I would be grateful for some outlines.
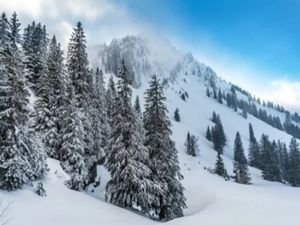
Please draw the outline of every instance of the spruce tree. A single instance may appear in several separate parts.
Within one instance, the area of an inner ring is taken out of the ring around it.
[[[195,157],[197,152],[198,152],[199,149],[197,141],[199,140],[193,135],[191,135],[188,131],[185,143],[186,152],[187,154]]]
[[[50,42],[49,53],[47,59],[47,69],[45,73],[41,74],[38,81],[39,81],[36,85],[36,93],[38,97],[35,103],[35,113],[33,114],[34,120],[34,127],[36,131],[40,133],[43,142],[47,150],[48,156],[58,159],[59,151],[59,146],[60,142],[59,138],[60,126],[60,108],[62,105],[62,99],[64,94],[65,88],[65,71],[63,61],[64,60],[62,51],[60,48],[60,44],[58,44],[54,35]]]
[[[218,97],[216,89],[214,87],[213,91],[213,95],[214,99],[217,99]]]
[[[26,75],[27,81],[30,87],[37,96],[38,96],[37,90],[39,85],[43,85],[43,78],[40,77],[45,77],[47,72],[47,56],[48,40],[45,26],[40,23],[36,24],[33,22],[25,31],[25,39],[23,43],[24,54],[25,56],[24,64],[27,72]]]
[[[210,141],[212,141],[211,130],[209,126],[207,128],[206,135],[206,139]]]
[[[223,160],[220,153],[217,153],[217,158],[214,171],[215,173],[216,174],[225,178],[226,179],[228,179],[228,176],[227,171],[224,164]]]
[[[28,103],[29,94],[25,85],[25,73],[23,67],[22,54],[19,48],[20,44],[20,36],[19,32],[20,28],[16,13],[14,13],[9,23],[5,14],[3,13],[0,20],[0,28],[1,32],[0,41],[0,116],[0,181],[2,189],[11,190],[22,188],[23,185],[34,180],[43,178],[47,172],[47,166],[44,152],[39,147],[31,129],[28,129],[29,114]]]
[[[294,137],[293,139],[292,137],[289,147],[289,159],[287,175],[289,183],[293,186],[300,186],[300,156],[299,145]]]
[[[68,71],[72,85],[74,88],[75,97],[80,107],[85,107],[89,102],[85,101],[90,97],[89,82],[88,84],[90,74],[89,73],[88,64],[88,60],[86,50],[86,40],[84,31],[81,22],[78,22],[72,33],[69,41],[67,59],[67,63]]]
[[[284,181],[288,181],[288,172],[289,160],[289,156],[286,145],[285,143],[280,143],[282,142],[278,141],[279,157],[279,163],[282,176],[282,177]]]
[[[182,175],[180,173],[179,163],[174,141],[171,140],[171,123],[167,115],[168,111],[164,103],[166,99],[163,92],[163,87],[154,75],[149,83],[149,87],[146,92],[145,97],[145,111],[143,115],[144,126],[146,131],[145,136],[145,145],[149,148],[150,158],[150,168],[153,172],[151,176],[153,181],[157,182],[162,189],[162,192],[154,193],[160,200],[158,205],[155,205],[155,212],[159,215],[159,219],[164,221],[183,216],[183,210],[186,206],[185,202],[185,198],[183,194],[183,187],[178,179],[182,179]]]
[[[107,159],[106,166],[111,175],[111,180],[107,183],[106,190],[106,200],[116,205],[137,210],[148,216],[153,216],[152,211],[153,213],[152,205],[157,205],[159,201],[158,197],[155,195],[157,187],[153,181],[150,178],[152,172],[149,166],[149,154],[148,149],[144,145],[144,140],[139,131],[142,124],[138,122],[133,108],[131,102],[131,98],[132,92],[129,86],[128,71],[125,66],[124,61],[122,61],[119,73],[119,80],[117,85],[118,95],[115,110],[112,115],[113,124],[110,139],[108,146],[109,150],[107,154]]]
[[[277,146],[275,142],[271,143],[268,136],[263,134],[261,140],[260,146],[261,152],[262,175],[265,180],[274,181],[281,181],[280,171],[279,166],[279,162],[277,152]]]
[[[136,96],[136,98],[134,104],[134,109],[137,114],[141,116],[139,117],[142,117],[141,106],[140,105],[139,96]]]
[[[116,91],[115,84],[113,77],[111,76],[109,79],[106,94],[107,111],[107,115],[109,119],[112,117],[112,114],[114,110],[116,97],[117,95]]]
[[[80,118],[82,122],[84,129],[84,156],[89,172],[89,177],[88,184],[94,182],[96,175],[96,167],[98,163],[101,150],[95,147],[92,124],[93,124],[92,118],[95,111],[94,107],[92,94],[93,84],[92,72],[88,69],[88,59],[86,51],[86,40],[84,31],[81,23],[78,22],[71,35],[68,47],[67,61],[67,65],[68,73],[70,78],[71,84],[74,90],[74,96],[76,99],[75,103],[77,104],[76,106],[82,115]]]
[[[247,160],[244,153],[244,150],[239,132],[237,132],[234,145],[234,166],[235,180],[238,183],[245,184],[249,184],[251,179],[249,174],[248,171]]]
[[[213,111],[211,120],[213,123],[217,123],[219,119],[218,120],[218,116],[215,111]]]
[[[221,105],[223,102],[222,98],[223,98],[220,88],[219,90],[218,93],[218,101]]]
[[[66,86],[69,82],[68,78],[66,74],[66,70],[64,62],[64,58],[60,43],[58,43],[55,36],[53,36],[50,42],[49,49],[49,53],[47,59],[47,73],[49,81],[48,95],[49,103],[49,108],[52,112],[53,126],[50,126],[48,130],[45,132],[44,141],[48,149],[48,156],[59,159],[61,143],[61,135],[62,123],[63,119],[62,116],[61,111],[64,106],[64,101],[67,96],[67,88]]]
[[[174,119],[176,122],[180,122],[181,120],[179,112],[179,110],[177,107],[176,110],[174,112]]]
[[[207,86],[206,93],[207,97],[209,97],[210,99],[211,95],[209,88]]]
[[[214,148],[218,153],[223,154],[224,148],[226,144],[226,138],[223,127],[221,120],[218,114],[216,117],[216,123],[212,130],[211,134],[214,147]]]
[[[252,125],[250,122],[249,127],[249,165],[256,168],[261,168],[260,157],[260,150],[259,145],[255,137]]]
[[[84,148],[85,144],[84,139],[84,128],[82,120],[82,109],[78,108],[77,100],[74,95],[74,91],[72,86],[68,86],[68,98],[69,102],[66,102],[62,112],[64,119],[61,134],[62,134],[61,157],[60,155],[62,168],[69,174],[70,178],[65,184],[71,189],[78,190],[83,190],[88,182],[88,168],[84,156]]]
[[[101,152],[107,146],[108,132],[108,128],[107,107],[107,103],[105,94],[106,92],[103,74],[102,69],[101,71],[98,67],[96,70],[95,77],[94,81],[95,79],[93,90],[94,103],[95,105],[94,107],[98,117],[99,121],[99,128],[96,128],[100,134],[100,147],[102,148]],[[104,155],[104,152],[100,153]]]

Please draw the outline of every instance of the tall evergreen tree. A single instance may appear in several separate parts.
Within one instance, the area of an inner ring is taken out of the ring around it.
[[[237,132],[234,145],[234,166],[235,180],[238,183],[245,184],[249,184],[251,179],[248,171],[247,160],[244,153],[244,150],[239,132]]]
[[[181,120],[179,112],[179,110],[177,107],[176,110],[174,112],[174,119],[176,122],[180,122]]]
[[[290,149],[289,154],[289,161],[287,175],[289,183],[293,186],[300,186],[300,156],[299,145],[294,137],[293,139],[292,137],[289,148]]]
[[[63,60],[64,60],[62,51],[59,42],[58,44],[54,35],[50,42],[49,53],[47,59],[47,68],[46,72],[39,77],[39,81],[36,85],[36,92],[38,97],[36,103],[35,101],[34,126],[35,130],[41,135],[49,156],[54,158],[59,159],[59,146],[60,142],[59,138],[60,126],[60,108],[62,105],[62,101],[65,89],[65,72]]]
[[[213,123],[217,123],[219,119],[218,116],[215,111],[213,111],[211,120]]]
[[[260,144],[261,154],[262,171],[262,175],[265,180],[274,181],[281,181],[280,171],[278,162],[277,147],[276,143],[271,143],[268,136],[263,134],[261,140]]]
[[[103,74],[102,69],[101,71],[98,67],[95,74],[95,81],[93,89],[94,93],[93,94],[94,97],[96,102],[95,107],[98,114],[99,119],[100,123],[99,122],[100,142],[100,146],[103,150],[105,148],[107,144],[108,134],[108,125],[107,110],[107,106],[106,95],[105,97],[106,92]]]
[[[76,99],[75,104],[76,102],[78,110],[84,115],[80,117],[82,119],[82,123],[84,128],[84,156],[87,166],[89,170],[89,183],[93,183],[96,176],[96,172],[95,168],[98,163],[99,159],[99,155],[100,150],[94,147],[95,145],[93,137],[92,119],[94,110],[94,106],[92,102],[92,95],[93,83],[92,74],[88,67],[88,59],[86,51],[86,40],[84,31],[81,23],[78,22],[71,35],[68,47],[67,62],[67,67],[70,80],[74,90],[74,96]]]
[[[212,141],[211,130],[209,126],[207,128],[206,135],[206,139],[210,141]]]
[[[213,88],[213,95],[214,99],[217,99],[218,97],[217,93],[216,88]]]
[[[106,190],[106,197],[107,201],[119,206],[138,210],[151,217],[152,205],[158,204],[159,200],[153,193],[155,193],[156,187],[150,176],[152,172],[149,166],[149,155],[148,148],[145,147],[143,138],[139,132],[139,127],[143,124],[139,124],[135,113],[131,103],[131,98],[132,92],[129,86],[128,73],[123,60],[121,66],[119,73],[119,80],[117,85],[118,91],[118,96],[116,100],[117,104],[112,116],[113,120],[113,123],[111,135],[108,147],[109,148],[106,165],[111,175],[111,180],[107,183]]]
[[[115,87],[115,83],[113,78],[112,75],[109,79],[106,94],[107,112],[108,119],[110,119],[114,110],[115,104],[116,106],[115,102],[117,95],[116,89]]]
[[[198,150],[199,147],[197,141],[198,143],[198,139],[193,135],[191,135],[188,131],[185,143],[186,152],[187,154],[195,157],[197,152],[198,152],[199,148]]]
[[[185,198],[183,194],[183,187],[179,181],[182,177],[180,170],[177,153],[174,142],[171,139],[171,123],[167,115],[168,112],[164,102],[166,99],[163,93],[163,87],[154,75],[149,84],[150,85],[145,95],[145,111],[143,116],[145,131],[146,131],[145,136],[146,137],[145,144],[149,148],[150,158],[150,168],[153,172],[151,176],[153,181],[157,182],[163,191],[162,193],[158,192],[154,194],[160,199],[159,205],[155,205],[155,211],[159,216],[159,220],[169,220],[178,217],[183,216],[183,208],[185,208]]]
[[[78,108],[77,100],[74,95],[74,91],[71,85],[68,88],[68,102],[65,102],[62,113],[64,118],[63,123],[61,134],[62,134],[61,157],[60,155],[62,168],[70,175],[70,179],[66,183],[69,188],[76,190],[83,190],[88,182],[88,177],[89,173],[88,169],[84,155],[84,149],[85,145],[84,138],[84,128],[82,120],[83,112],[82,114],[82,109]]]
[[[249,127],[249,165],[256,168],[261,168],[260,157],[260,150],[259,145],[255,137],[252,125],[250,122]]]
[[[222,158],[220,153],[217,153],[217,158],[214,171],[217,175],[224,177],[226,180],[228,177],[227,171],[226,169]]]
[[[34,22],[26,28],[24,33],[25,37],[23,44],[25,58],[24,62],[27,73],[26,72],[26,77],[29,84],[34,93],[38,96],[37,90],[39,85],[43,85],[42,83],[44,78],[41,79],[41,77],[45,77],[47,72],[47,56],[48,40],[45,26],[42,26],[40,23],[36,24]]]
[[[285,143],[280,143],[282,142],[278,141],[279,157],[279,163],[282,176],[282,177],[284,181],[288,181],[288,172],[289,160],[289,156],[286,145]]]
[[[218,101],[221,105],[223,102],[222,98],[223,98],[221,90],[219,88],[218,95]]]
[[[226,144],[226,138],[223,127],[221,120],[218,114],[216,121],[216,123],[212,130],[212,139],[214,146],[214,148],[218,153],[223,154],[224,148]]]
[[[19,32],[20,28],[16,13],[14,13],[9,23],[5,14],[3,13],[0,20],[0,28],[1,32],[0,39],[0,124],[0,178],[1,188],[8,190],[14,190],[20,188],[25,184],[34,180],[43,178],[47,171],[47,167],[45,155],[36,143],[36,139],[30,129],[28,129],[28,101],[29,93],[26,89],[21,50],[19,49],[20,43],[20,36]]]
[[[138,97],[137,95],[134,103],[134,109],[137,114],[141,116],[140,117],[142,116],[142,112],[139,99],[139,95]]]
[[[207,86],[206,93],[207,97],[209,97],[210,99],[211,95],[209,88]]]
[[[71,35],[68,47],[67,62],[69,76],[75,92],[75,96],[80,107],[85,107],[89,102],[85,101],[90,97],[89,82],[89,75],[90,77],[88,66],[88,60],[86,50],[86,40],[84,31],[81,22],[78,22]]]

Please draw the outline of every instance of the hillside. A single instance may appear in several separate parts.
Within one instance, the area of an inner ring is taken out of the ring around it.
[[[173,114],[176,108],[180,110],[181,122],[177,122],[172,119],[173,139],[175,140],[179,155],[181,170],[184,176],[183,182],[188,207],[184,212],[185,216],[167,223],[167,224],[244,225],[263,225],[267,224],[278,225],[292,224],[298,220],[298,213],[300,206],[300,190],[277,182],[269,182],[262,179],[260,170],[250,168],[251,177],[253,185],[243,185],[237,184],[232,181],[226,181],[221,177],[210,173],[206,168],[213,168],[216,160],[216,153],[213,149],[212,143],[206,140],[205,133],[208,125],[213,125],[210,119],[213,111],[220,114],[228,142],[226,146],[223,158],[228,172],[232,175],[233,165],[233,144],[236,132],[240,132],[246,153],[249,145],[249,136],[248,125],[252,123],[257,140],[264,133],[272,139],[279,140],[288,144],[291,138],[287,133],[273,127],[249,114],[247,118],[242,117],[242,110],[235,111],[224,104],[218,103],[215,99],[206,97],[206,89],[213,82],[224,93],[230,92],[231,85],[219,78],[211,68],[199,62],[190,54],[182,54],[163,40],[164,49],[156,48],[152,52],[153,41],[145,41],[144,37],[128,37],[121,40],[114,40],[111,45],[94,48],[90,51],[90,63],[93,67],[100,66],[105,72],[104,76],[107,80],[110,75],[115,73],[116,65],[110,63],[125,55],[132,60],[128,63],[129,69],[132,73],[133,97],[139,94],[143,106],[143,94],[148,85],[149,77],[155,73],[165,85],[165,91],[170,118],[173,118]],[[1,191],[1,195],[5,203],[11,203],[9,214],[10,220],[9,224],[18,225],[85,225],[108,224],[112,225],[123,224],[139,225],[148,224],[159,224],[133,212],[114,206],[104,201],[105,185],[108,179],[107,171],[102,167],[98,168],[100,176],[100,186],[96,188],[90,187],[87,193],[75,192],[65,187],[64,182],[68,177],[61,168],[58,161],[51,159],[47,159],[50,170],[44,183],[48,195],[44,198],[36,195],[31,187],[10,193]],[[184,146],[186,135],[188,131],[199,137],[200,152],[194,157],[189,156],[185,153]],[[258,108],[264,108],[270,114],[278,116],[284,121],[286,114],[257,104]],[[239,91],[238,99],[249,99]],[[181,93],[188,93],[184,101],[181,97]]]

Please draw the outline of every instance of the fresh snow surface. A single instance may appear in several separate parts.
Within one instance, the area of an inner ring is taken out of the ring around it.
[[[188,208],[184,210],[185,216],[166,223],[173,225],[293,225],[299,224],[300,196],[300,189],[274,182],[263,181],[259,170],[250,168],[253,185],[241,185],[212,174],[206,168],[213,168],[216,160],[216,153],[213,149],[212,144],[205,139],[205,133],[208,125],[213,125],[210,120],[213,110],[220,115],[228,141],[223,157],[228,173],[232,174],[233,143],[236,132],[239,131],[247,154],[249,130],[248,125],[252,123],[256,137],[259,140],[262,133],[268,134],[271,138],[289,143],[291,136],[249,115],[246,120],[238,113],[224,105],[217,103],[214,99],[206,97],[206,86],[205,75],[214,76],[214,72],[209,68],[197,62],[188,54],[177,68],[177,72],[165,90],[170,117],[173,125],[173,138],[176,142],[182,172],[185,177],[183,181]],[[64,182],[68,177],[62,170],[58,161],[50,159],[48,161],[50,171],[47,177],[43,182],[47,193],[47,197],[41,197],[34,193],[36,183],[31,187],[26,187],[22,190],[11,192],[0,191],[1,198],[5,203],[10,205],[9,210],[9,225],[121,225],[139,225],[160,224],[131,211],[120,208],[105,202],[105,185],[109,178],[109,173],[102,167],[98,167],[101,184],[95,189],[92,185],[86,193],[73,191],[65,187]],[[188,131],[199,138],[200,151],[196,157],[189,157],[184,151],[184,142]],[[142,105],[145,88],[146,90],[149,76],[141,76],[141,86],[133,91],[133,101],[138,94]],[[226,92],[231,88],[229,84],[217,78],[217,87]],[[180,123],[173,121],[173,113],[178,107],[181,118]],[[185,102],[180,97],[179,91],[188,93],[189,97]],[[279,113],[267,108],[268,113]],[[98,53],[94,53],[94,57],[98,57]],[[246,96],[239,95],[239,99]]]
[[[248,145],[248,123],[251,122],[257,138],[264,132],[272,138],[279,139],[288,143],[290,136],[249,115],[247,120],[226,106],[218,103],[214,100],[206,97],[205,92],[206,88],[201,77],[191,76],[179,77],[176,82],[166,89],[167,103],[171,118],[176,107],[179,107],[182,122],[178,123],[173,120],[173,137],[176,142],[179,154],[182,172],[185,178],[183,181],[188,207],[185,211],[185,217],[176,219],[166,224],[242,225],[290,225],[297,224],[300,205],[300,189],[291,187],[278,183],[268,182],[261,179],[260,171],[250,168],[253,185],[240,185],[209,173],[205,168],[214,168],[216,153],[212,148],[212,144],[205,139],[204,135],[208,124],[212,125],[210,118],[213,110],[220,114],[228,140],[228,144],[225,150],[224,159],[228,172],[232,173],[233,142],[236,131],[240,132],[246,150]],[[115,225],[122,224],[139,225],[158,224],[150,220],[131,211],[114,206],[104,201],[105,183],[110,178],[103,167],[99,168],[101,179],[101,185],[94,190],[91,186],[87,194],[70,190],[64,186],[64,181],[69,178],[62,170],[58,161],[49,159],[49,173],[43,184],[47,192],[47,197],[41,197],[35,194],[33,187],[27,187],[22,190],[9,193],[1,191],[1,197],[6,203],[11,205],[9,211],[10,225],[93,225],[104,224]],[[197,157],[190,157],[184,153],[184,143],[187,131],[199,136],[200,151]],[[178,93],[180,89],[188,92],[189,97],[185,103]],[[139,89],[134,90],[134,96],[138,94],[142,96],[146,84]]]

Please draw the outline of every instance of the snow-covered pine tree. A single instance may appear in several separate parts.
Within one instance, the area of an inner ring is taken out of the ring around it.
[[[39,182],[37,185],[36,191],[35,191],[37,195],[41,196],[42,197],[46,196],[46,190],[45,190],[42,182]]]
[[[83,122],[81,117],[84,115],[82,111],[78,106],[77,100],[74,95],[73,85],[68,86],[68,97],[69,103],[65,102],[62,113],[64,120],[62,124],[62,128],[61,133],[62,137],[61,152],[61,164],[63,169],[69,174],[70,178],[65,184],[70,188],[76,190],[83,190],[88,182],[88,177],[89,173],[88,168],[85,161],[84,152],[85,141],[84,130]]]
[[[289,147],[290,151],[289,152],[289,159],[287,175],[289,183],[293,186],[300,186],[300,156],[299,145],[294,137],[293,139],[292,137]]]
[[[219,114],[218,116],[217,114],[216,119],[216,123],[212,130],[211,134],[214,147],[214,148],[218,153],[223,154],[223,148],[225,147],[226,143],[226,138],[223,127]]]
[[[137,114],[140,115],[141,119],[142,117],[142,112],[139,99],[139,95],[138,97],[137,95],[134,103],[134,109]]]
[[[253,128],[251,122],[249,125],[249,160],[249,165],[256,168],[261,168],[260,157],[260,150],[259,145],[254,134]]]
[[[213,98],[216,99],[218,98],[217,92],[215,87],[214,89],[213,87]]]
[[[64,58],[60,43],[58,43],[55,36],[53,36],[50,43],[49,48],[49,52],[47,60],[47,65],[48,69],[47,72],[50,86],[48,94],[49,103],[53,116],[53,126],[50,126],[44,137],[44,142],[48,148],[48,155],[54,158],[60,159],[59,157],[60,153],[59,151],[61,144],[61,131],[63,118],[62,118],[61,110],[64,105],[64,100],[67,96],[66,89],[67,81],[66,70],[64,62]]]
[[[93,90],[94,90],[94,95],[97,99],[98,102],[96,107],[99,113],[100,123],[100,145],[103,150],[106,147],[108,139],[108,128],[107,107],[106,96],[106,92],[103,74],[102,70],[98,68],[97,68],[95,76],[95,82]]]
[[[262,171],[262,175],[265,180],[274,181],[281,181],[280,171],[279,166],[279,162],[277,152],[277,146],[275,142],[271,143],[268,136],[263,134],[261,140],[260,144],[261,154]]]
[[[191,135],[188,131],[187,136],[185,143],[186,152],[187,154],[195,157],[197,152],[199,151],[198,140],[194,135]]]
[[[211,130],[209,126],[207,128],[206,134],[206,138],[208,141],[212,141]]]
[[[224,164],[222,157],[220,153],[217,153],[217,158],[214,171],[215,173],[216,174],[225,178],[226,179],[228,179],[228,176],[227,171]]]
[[[60,126],[60,108],[62,105],[62,101],[65,89],[65,71],[63,61],[64,60],[62,50],[60,49],[60,45],[56,40],[55,36],[52,37],[49,48],[49,53],[47,59],[47,68],[44,73],[41,74],[36,85],[37,100],[35,103],[35,111],[33,115],[34,119],[34,128],[40,135],[47,151],[48,156],[59,159],[59,146],[60,142],[59,138]]]
[[[84,31],[81,22],[78,22],[71,35],[68,46],[67,61],[67,67],[71,82],[74,88],[75,96],[79,105],[79,107],[86,107],[90,103],[85,101],[90,97],[89,82],[89,78],[90,74],[88,66],[88,60],[86,50],[86,39]]]
[[[215,113],[217,112],[213,111],[211,120],[213,123],[217,123],[219,119],[218,118],[219,116]]]
[[[192,155],[193,154],[191,146],[191,136],[189,132],[188,131],[185,143],[186,152],[188,155]]]
[[[76,99],[75,103],[77,104],[76,106],[82,115],[80,118],[82,122],[84,129],[84,156],[87,166],[89,170],[89,179],[88,183],[94,182],[94,179],[96,175],[96,171],[95,168],[98,163],[99,157],[101,150],[94,148],[94,144],[92,123],[92,119],[94,110],[92,102],[92,94],[93,84],[92,73],[88,67],[88,59],[86,51],[86,39],[84,31],[81,22],[78,22],[72,33],[68,46],[67,61],[67,68],[71,83],[73,87],[74,91],[74,95]]]
[[[145,145],[149,148],[150,156],[150,167],[153,171],[152,180],[156,182],[163,189],[162,193],[158,192],[154,194],[160,199],[159,205],[155,205],[155,211],[159,215],[159,219],[164,221],[173,219],[177,217],[183,216],[183,210],[186,206],[183,191],[183,187],[179,180],[182,179],[182,175],[180,174],[180,170],[177,153],[174,142],[171,139],[171,123],[167,115],[168,111],[164,102],[166,99],[163,92],[163,88],[156,76],[153,76],[149,83],[149,87],[145,94],[145,110],[143,116],[144,125],[146,133],[145,134]]]
[[[223,99],[222,101],[223,98],[221,90],[219,88],[218,95],[218,102],[221,104],[223,104]]]
[[[243,146],[239,132],[237,132],[234,144],[234,169],[233,171],[235,175],[235,181],[238,183],[245,184],[249,184],[251,180],[248,170],[247,160],[244,153],[244,149]]]
[[[174,119],[176,122],[180,122],[181,120],[180,113],[179,115],[179,110],[177,107],[174,112]]]
[[[288,171],[289,159],[289,155],[287,149],[286,144],[281,142],[282,141],[278,141],[277,146],[278,146],[279,162],[281,174],[284,181],[288,181]]]
[[[24,63],[26,70],[26,77],[30,87],[36,95],[37,89],[37,84],[42,81],[38,79],[42,76],[45,76],[47,69],[47,56],[48,40],[46,31],[46,27],[41,25],[41,23],[36,24],[34,22],[26,28],[24,32],[24,39],[23,46],[25,58]]]
[[[211,97],[211,93],[210,92],[209,87],[207,87],[206,92],[206,96],[210,98]]]
[[[106,110],[105,97],[104,93],[105,93],[104,83],[102,71],[97,68],[95,73],[93,73],[93,78],[94,82],[90,84],[92,92],[91,93],[91,104],[89,107],[89,115],[91,123],[91,129],[93,141],[93,154],[95,158],[95,162],[92,166],[90,170],[90,182],[93,182],[97,175],[97,165],[103,162],[105,158],[104,149],[107,144],[108,135],[107,122],[107,114]]]
[[[107,114],[109,120],[112,116],[113,111],[114,113],[115,107],[115,102],[117,95],[115,84],[113,77],[112,75],[109,79],[107,88],[106,93],[107,112]]]
[[[11,190],[19,189],[25,184],[34,180],[43,178],[47,171],[47,167],[45,155],[41,149],[37,145],[33,134],[27,126],[29,121],[28,114],[28,100],[29,94],[25,86],[25,80],[21,52],[19,48],[20,44],[20,33],[19,35],[20,25],[15,12],[9,23],[6,16],[3,12],[0,21],[0,28],[1,32],[0,41],[0,91],[0,146],[0,185],[2,189]]]
[[[148,149],[144,145],[144,140],[139,131],[142,124],[138,122],[133,108],[131,102],[131,98],[132,92],[129,86],[128,73],[123,60],[119,72],[119,77],[120,79],[117,84],[118,96],[116,100],[115,110],[112,114],[112,120],[113,124],[107,154],[106,166],[111,175],[111,180],[107,183],[106,190],[106,200],[114,204],[122,207],[134,209],[141,212],[146,215],[156,218],[155,212],[152,208],[153,205],[158,205],[159,200],[155,193],[160,192],[157,187],[159,187],[150,179],[151,171],[149,167],[149,154]]]

